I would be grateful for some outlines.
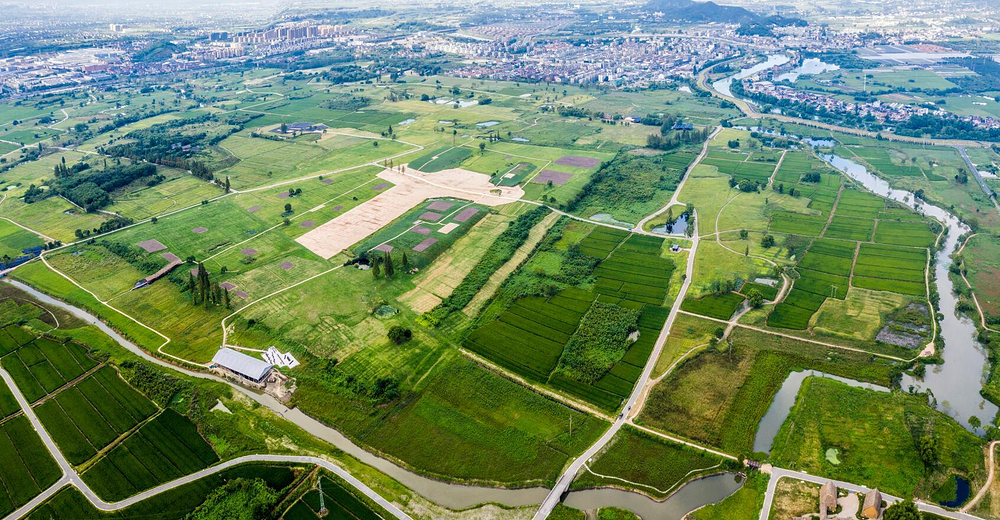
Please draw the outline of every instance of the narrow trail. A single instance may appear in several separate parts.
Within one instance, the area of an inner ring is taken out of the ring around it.
[[[958,511],[965,513],[977,506],[989,490],[995,478],[995,457],[996,447],[1000,442],[995,440],[987,444],[988,455],[985,457],[988,470],[988,477],[986,481],[973,498]]]

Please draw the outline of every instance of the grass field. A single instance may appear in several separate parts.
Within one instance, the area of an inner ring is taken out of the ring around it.
[[[618,432],[611,443],[600,455],[590,462],[573,483],[573,489],[583,489],[606,486],[621,487],[623,479],[636,484],[638,491],[658,497],[665,497],[687,481],[715,472],[721,471],[722,459],[708,453],[664,440],[629,425]],[[604,478],[599,474],[615,478]]]
[[[968,475],[974,489],[985,477],[980,440],[942,413],[933,411],[921,397],[898,392],[887,394],[854,388],[835,381],[821,378],[810,378],[803,385],[791,414],[777,435],[772,451],[776,464],[840,480],[862,482],[890,493],[905,496],[916,490],[916,496],[927,498],[949,475],[947,467]],[[921,458],[914,444],[923,437],[931,438],[936,445],[935,461],[929,465]],[[840,465],[834,465],[825,458],[825,451],[831,447],[839,449]]]
[[[28,502],[35,496],[58,480],[62,473],[25,416],[19,416],[4,422],[0,426],[0,483],[4,484],[0,492],[0,514],[7,515]]]
[[[848,353],[831,354],[824,350],[789,339],[781,338],[737,328],[731,336],[733,346],[706,350],[686,359],[654,387],[638,419],[642,424],[666,431],[734,453],[750,453],[759,422],[766,412],[774,395],[789,373],[795,370],[812,369],[883,384],[887,382],[889,367],[887,363],[867,361],[868,355]]]

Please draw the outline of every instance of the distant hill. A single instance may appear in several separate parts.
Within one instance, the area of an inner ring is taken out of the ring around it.
[[[689,0],[651,0],[646,6],[647,12],[662,12],[667,18],[695,22],[747,23],[756,21],[760,18],[755,14],[741,7],[719,5],[712,1],[700,2]]]

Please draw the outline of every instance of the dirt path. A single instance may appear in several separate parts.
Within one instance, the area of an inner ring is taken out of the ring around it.
[[[470,318],[475,317],[481,308],[494,294],[508,277],[520,264],[524,262],[549,230],[561,216],[553,212],[544,218],[529,231],[528,237],[522,245],[516,250],[514,254],[506,263],[493,273],[484,285],[462,311]]]
[[[662,208],[650,215],[640,220],[635,227],[639,230],[642,230],[645,224],[668,210],[671,206],[679,204],[678,197],[695,167],[707,156],[709,149],[709,144],[716,135],[724,129],[720,126],[714,129],[704,143],[701,152],[687,168],[680,182],[675,189],[670,201]]]
[[[988,477],[985,483],[973,498],[964,506],[958,511],[962,512],[967,512],[978,504],[989,490],[995,477],[995,458],[996,446],[1000,441],[992,441],[987,445],[988,453],[986,460],[988,471]]]

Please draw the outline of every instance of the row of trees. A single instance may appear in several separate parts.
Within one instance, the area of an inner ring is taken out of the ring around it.
[[[384,252],[383,256],[377,256],[370,259],[371,265],[371,270],[373,277],[377,279],[381,277],[383,273],[387,279],[392,279],[395,274],[395,266],[392,258],[390,252]],[[404,270],[409,266],[409,262],[405,252],[402,252],[401,266]]]
[[[191,296],[192,304],[196,306],[203,305],[206,307],[215,306],[223,306],[227,309],[231,307],[230,300],[229,291],[224,289],[217,284],[212,282],[209,274],[202,263],[198,262],[197,275],[189,273],[187,288]]]

